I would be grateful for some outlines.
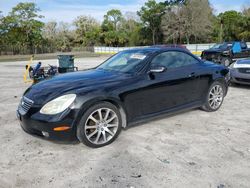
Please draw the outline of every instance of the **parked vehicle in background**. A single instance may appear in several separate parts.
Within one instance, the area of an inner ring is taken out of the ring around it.
[[[241,84],[245,84],[250,85],[250,59],[246,59],[242,60],[239,60],[234,63],[229,67],[230,69],[231,77],[231,81],[232,83]]]
[[[166,113],[172,113],[178,111],[200,107],[204,110],[210,112],[218,110],[222,104],[227,92],[230,76],[228,68],[210,62],[206,62],[193,55],[189,51],[182,48],[174,48],[150,47],[152,48],[134,49],[121,52],[111,57],[98,67],[88,70],[64,74],[56,76],[49,80],[45,80],[31,86],[24,94],[17,111],[17,115],[24,130],[29,133],[39,135],[46,138],[63,139],[69,139],[76,138],[90,147],[100,147],[111,143],[116,139],[122,128],[148,119]]]
[[[239,59],[246,58],[250,57],[250,49],[247,45],[246,42],[242,42],[236,41],[234,42],[226,42],[219,44],[214,45],[213,47],[207,50],[204,50],[201,55],[202,60],[203,59],[228,66],[235,61]]]
[[[30,72],[29,73],[29,77],[33,80],[33,83],[37,83],[45,79],[47,79],[51,78],[59,73],[64,73],[78,71],[78,67],[74,66],[74,56],[72,55],[58,55],[58,57],[59,67],[50,65],[49,64],[46,68],[44,65],[43,67],[41,62],[37,62],[39,63],[33,67],[28,65],[25,66],[26,71]]]

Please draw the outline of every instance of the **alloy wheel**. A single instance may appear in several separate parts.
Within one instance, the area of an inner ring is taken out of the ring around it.
[[[211,108],[215,110],[219,108],[222,103],[224,94],[223,91],[223,90],[222,86],[218,85],[215,85],[215,87],[214,85],[210,91],[208,101]]]
[[[96,144],[104,144],[112,139],[115,135],[118,129],[119,122],[117,114],[111,109],[107,108],[99,108],[91,113],[88,117],[85,123],[84,130],[84,132],[87,138],[91,143]]]

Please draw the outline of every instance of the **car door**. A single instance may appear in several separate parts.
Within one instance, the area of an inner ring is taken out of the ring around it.
[[[126,104],[129,109],[130,114],[134,119],[138,118],[132,116],[147,115],[159,112],[191,103],[196,101],[198,97],[197,90],[199,82],[199,76],[196,72],[199,66],[200,61],[185,52],[179,51],[168,51],[157,55],[153,58],[148,71],[157,67],[165,67],[166,71],[159,73],[145,73],[145,75],[142,75],[141,84],[137,84],[137,89],[133,92],[131,92],[127,99]]]

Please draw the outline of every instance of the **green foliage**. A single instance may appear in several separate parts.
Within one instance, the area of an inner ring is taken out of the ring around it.
[[[159,42],[160,30],[161,22],[161,18],[163,15],[166,8],[166,7],[164,3],[158,3],[154,0],[148,0],[143,7],[141,7],[140,11],[137,12],[146,28],[148,28],[151,32],[152,39],[152,43],[155,44]]]
[[[109,10],[105,16],[104,14],[104,20],[102,26],[105,32],[106,31],[114,31],[112,30],[116,31],[118,30],[118,26],[119,22],[123,19],[121,11],[116,9],[111,9],[113,10]]]
[[[79,16],[74,22],[75,28],[76,26],[75,35],[75,42],[81,45],[90,46],[92,46],[99,43],[101,30],[99,23],[93,18],[89,16]]]
[[[40,10],[35,3],[18,3],[5,17],[0,10],[0,55],[4,53],[19,54],[24,54],[43,53],[59,51],[70,51],[73,49],[86,49],[85,47],[91,47],[95,45],[118,46],[126,46],[149,45],[160,43],[189,43],[218,42],[222,40],[228,41],[237,40],[241,40],[250,41],[250,8],[244,8],[242,12],[232,11],[227,11],[216,16],[213,12],[208,0],[167,0],[163,2],[159,2],[155,0],[147,0],[137,13],[128,12],[124,15],[120,10],[116,9],[109,10],[104,16],[102,23],[99,23],[95,18],[88,16],[78,16],[73,23],[41,22],[42,17],[39,13]]]
[[[10,44],[15,47],[20,47],[27,48],[30,54],[31,53],[36,53],[37,48],[39,48],[43,38],[41,34],[44,23],[38,20],[38,19],[42,17],[43,16],[36,14],[40,11],[39,10],[34,3],[19,3],[17,6],[13,7],[11,12],[10,12],[8,16],[4,17],[2,21],[4,26],[3,36],[4,40],[7,40],[9,44]],[[23,53],[19,51],[18,51],[15,53]]]
[[[239,35],[241,33],[241,29],[243,28],[239,27],[243,24],[243,18],[242,13],[236,12],[238,11],[226,11],[226,12],[219,14],[218,19],[221,20],[221,24],[223,24],[223,36],[224,40],[229,41],[236,40],[240,40]]]

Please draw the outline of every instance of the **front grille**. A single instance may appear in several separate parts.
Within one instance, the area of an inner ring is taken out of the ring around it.
[[[242,82],[246,82],[250,83],[250,79],[239,78],[235,78],[236,80]]]
[[[27,113],[33,104],[34,102],[31,100],[25,97],[24,96],[21,100],[21,101],[18,108],[19,112],[23,115]]]
[[[250,68],[238,68],[238,71],[241,73],[250,74]]]

